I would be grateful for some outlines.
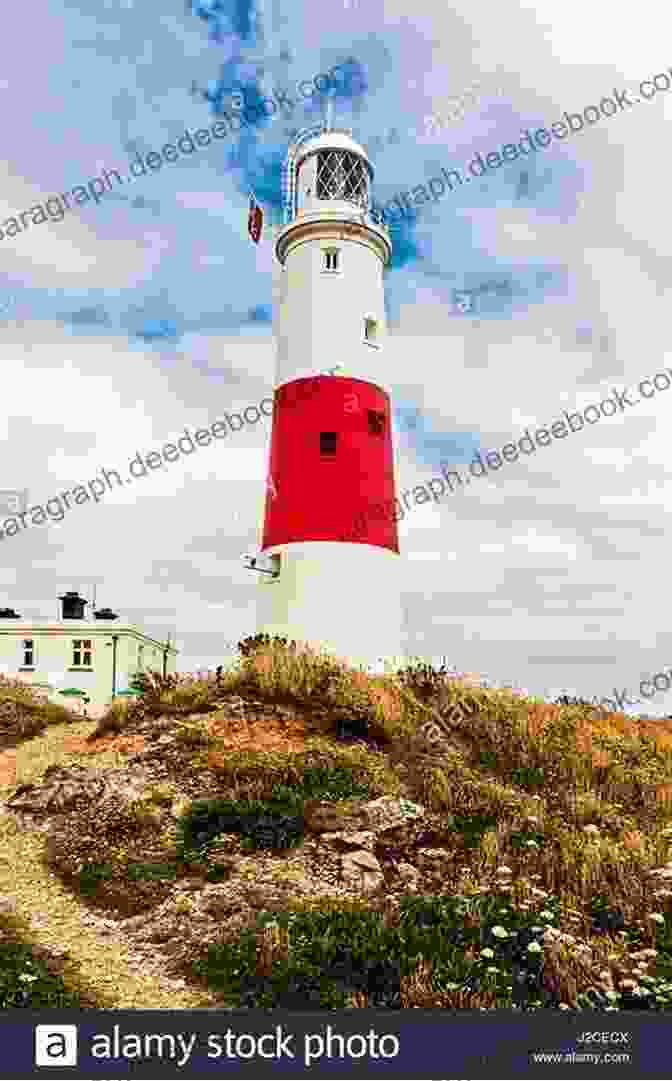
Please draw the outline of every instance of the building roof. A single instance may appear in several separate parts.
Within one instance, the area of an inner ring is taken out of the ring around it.
[[[13,632],[20,636],[27,632],[36,633],[43,632],[47,633],[62,632],[67,635],[73,632],[91,637],[101,635],[108,636],[112,634],[120,634],[131,635],[142,638],[161,649],[167,649],[176,654],[180,651],[172,644],[167,646],[165,642],[152,637],[136,627],[126,624],[121,624],[114,621],[96,620],[38,620],[32,621],[12,619],[8,620],[0,620],[0,635],[5,635]]]

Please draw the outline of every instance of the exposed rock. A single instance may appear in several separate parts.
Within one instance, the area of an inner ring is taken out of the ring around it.
[[[375,841],[375,835],[373,831],[367,829],[367,831],[323,833],[320,838],[321,843],[326,844],[338,850],[343,850],[355,848],[367,849],[372,852]]]
[[[307,800],[304,804],[304,817],[306,828],[315,833],[340,832],[348,831],[355,832],[367,828],[368,820],[364,810],[364,802],[356,800],[345,800],[337,803],[319,800]]]
[[[363,849],[342,857],[342,880],[345,885],[367,896],[377,891],[384,883],[384,876],[379,862],[373,854]]]
[[[396,869],[399,876],[407,889],[411,892],[415,892],[419,889],[420,873],[416,867],[409,863],[403,861],[398,864]]]

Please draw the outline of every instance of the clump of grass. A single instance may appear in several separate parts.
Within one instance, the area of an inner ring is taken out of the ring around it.
[[[99,719],[95,729],[86,739],[90,742],[102,737],[120,733],[127,725],[132,706],[127,699],[115,699]]]
[[[44,948],[38,949],[30,943],[30,922],[16,914],[0,913],[0,1010],[57,1008],[64,1009],[99,1009],[114,1008],[114,1003],[102,995],[93,993],[81,982],[78,973]]]
[[[29,685],[21,681],[0,675],[0,750],[12,748],[41,734],[50,725],[78,722],[82,717],[58,703],[48,701]]]

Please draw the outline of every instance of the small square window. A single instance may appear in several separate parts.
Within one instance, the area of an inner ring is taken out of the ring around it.
[[[369,434],[374,435],[383,435],[385,431],[385,414],[382,412],[367,410]]]
[[[338,249],[326,249],[324,253],[324,269],[330,271],[335,271],[338,269],[339,261],[339,254]]]
[[[23,666],[32,667],[34,663],[34,641],[27,639],[23,641]]]
[[[320,454],[323,456],[333,456],[336,454],[337,440],[337,432],[320,432]]]

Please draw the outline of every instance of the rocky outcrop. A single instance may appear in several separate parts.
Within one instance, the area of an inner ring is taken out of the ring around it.
[[[259,912],[286,909],[290,902],[385,897],[391,881],[420,883],[421,873],[407,861],[397,877],[396,860],[385,855],[411,845],[425,818],[425,808],[404,798],[384,796],[371,800],[306,800],[304,811],[305,835],[300,846],[278,852],[241,852],[238,835],[220,835],[209,853],[203,869],[216,867],[221,881],[213,881],[184,867],[177,875],[161,878],[160,866],[166,867],[175,855],[176,825],[193,799],[227,795],[216,787],[216,774],[178,777],[167,784],[157,751],[174,740],[164,719],[151,751],[134,756],[125,767],[104,770],[77,765],[49,767],[40,782],[20,785],[4,806],[19,824],[47,832],[46,854],[50,865],[72,884],[84,867],[103,868],[95,887],[96,905],[117,912],[120,928],[142,944],[163,944],[162,952],[175,966],[209,942],[235,939],[242,928],[253,925]],[[128,874],[134,865],[156,866],[156,878]]]

